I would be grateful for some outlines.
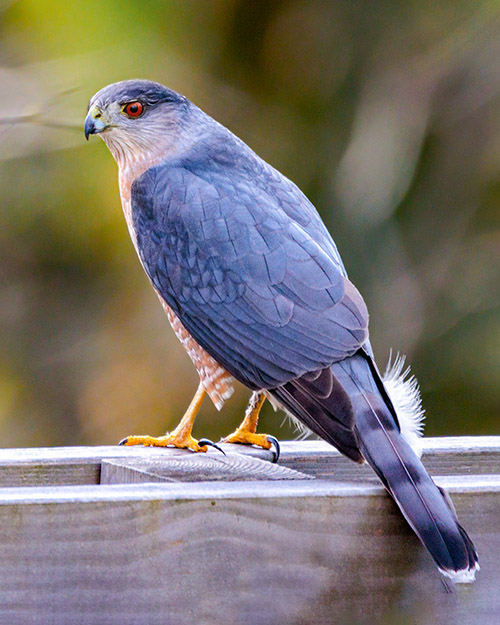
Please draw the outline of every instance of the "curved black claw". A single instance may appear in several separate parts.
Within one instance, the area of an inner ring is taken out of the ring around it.
[[[199,446],[206,446],[204,445],[210,446],[216,449],[222,453],[223,455],[227,455],[225,453],[219,446],[209,439],[203,438],[198,441]]]
[[[280,446],[278,440],[273,436],[269,435],[268,434],[267,439],[274,447],[273,452],[273,458],[272,462],[277,463],[280,456]]]
[[[118,444],[120,446],[126,445],[129,437],[126,437],[122,439]]]

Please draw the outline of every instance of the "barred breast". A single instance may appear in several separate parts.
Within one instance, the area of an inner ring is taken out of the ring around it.
[[[234,390],[233,384],[234,380],[231,375],[212,358],[196,341],[188,332],[174,312],[158,294],[161,303],[167,315],[169,321],[177,337],[191,359],[198,372],[202,384],[207,393],[217,409],[221,409],[225,400],[231,396]]]

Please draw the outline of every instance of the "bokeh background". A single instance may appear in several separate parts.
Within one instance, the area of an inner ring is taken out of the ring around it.
[[[175,425],[196,388],[197,378],[192,365],[175,338],[132,249],[119,204],[116,166],[101,140],[84,141],[82,126],[89,97],[107,83],[134,77],[152,78],[179,90],[244,139],[267,160],[296,182],[317,206],[337,242],[351,277],[364,295],[370,309],[372,340],[379,365],[383,367],[391,348],[406,354],[421,385],[429,435],[492,434],[500,432],[500,2],[496,0],[359,0],[184,0],[163,2],[147,0],[0,0],[0,444],[10,446],[114,443],[128,433],[159,434]],[[217,438],[239,423],[248,394],[241,388],[219,416],[207,401],[197,422],[195,435]],[[268,407],[263,415],[263,429],[284,439],[294,432]]]

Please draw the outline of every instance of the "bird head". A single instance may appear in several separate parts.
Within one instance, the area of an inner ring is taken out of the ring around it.
[[[84,128],[86,138],[93,134],[99,134],[106,144],[119,164],[132,158],[136,160],[142,155],[150,155],[161,148],[164,153],[179,139],[182,122],[190,103],[185,97],[158,83],[145,80],[129,80],[108,85],[96,93],[90,100]]]

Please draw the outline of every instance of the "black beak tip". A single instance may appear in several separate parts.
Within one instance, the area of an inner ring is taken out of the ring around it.
[[[91,134],[95,134],[95,127],[94,120],[91,118],[87,118],[84,125],[84,132],[86,140],[88,141]]]

